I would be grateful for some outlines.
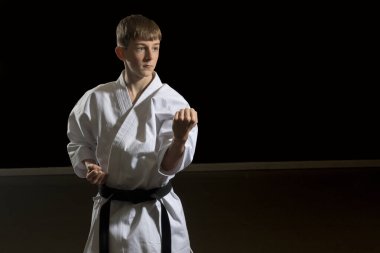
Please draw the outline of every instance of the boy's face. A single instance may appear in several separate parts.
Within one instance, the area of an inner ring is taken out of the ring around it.
[[[149,41],[143,40],[131,40],[128,44],[126,51],[125,57],[127,68],[132,72],[141,77],[147,77],[152,75],[154,71],[159,57],[160,41],[158,40]]]

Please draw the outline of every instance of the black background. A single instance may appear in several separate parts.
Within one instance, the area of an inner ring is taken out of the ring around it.
[[[377,50],[374,7],[349,5],[308,5],[242,4],[237,2],[206,6],[192,1],[166,4],[155,2],[128,1],[97,4],[75,4],[64,1],[45,4],[8,2],[4,1],[0,4],[1,24],[0,71],[1,93],[1,168],[60,166],[70,165],[66,149],[68,141],[66,135],[67,117],[74,104],[84,92],[98,84],[117,79],[123,66],[114,53],[116,24],[125,15],[140,13],[155,20],[164,32],[157,70],[161,79],[181,93],[199,113],[199,134],[194,163],[355,159],[380,159],[377,87],[379,83],[376,50]]]

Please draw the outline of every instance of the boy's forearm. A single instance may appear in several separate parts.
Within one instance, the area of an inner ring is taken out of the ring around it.
[[[165,154],[161,164],[161,168],[166,171],[169,171],[175,168],[182,157],[184,153],[185,149],[185,145],[186,141],[175,139],[174,139],[172,143],[168,148]]]

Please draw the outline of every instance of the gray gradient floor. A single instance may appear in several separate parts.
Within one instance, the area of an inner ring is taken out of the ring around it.
[[[350,168],[340,169],[266,170],[210,172],[183,172],[177,175],[174,182],[175,190],[182,200],[185,210],[193,249],[195,253],[278,253],[374,253],[380,252],[380,202],[380,168]],[[58,175],[54,176],[0,176],[0,253],[40,253],[44,252],[65,253],[78,253],[82,251],[89,227],[92,202],[91,197],[97,189],[74,175]]]

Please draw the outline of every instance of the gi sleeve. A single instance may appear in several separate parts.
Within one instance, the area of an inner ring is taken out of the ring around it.
[[[88,91],[78,102],[74,107],[70,114],[68,120],[67,135],[70,141],[67,146],[67,150],[75,173],[78,176],[84,178],[87,171],[82,161],[86,159],[91,159],[96,161],[96,157],[95,153],[96,149],[96,137],[94,134],[94,127],[92,123],[94,120],[91,115],[90,104],[90,94]]]

